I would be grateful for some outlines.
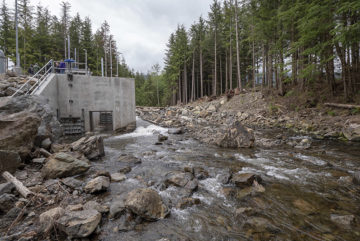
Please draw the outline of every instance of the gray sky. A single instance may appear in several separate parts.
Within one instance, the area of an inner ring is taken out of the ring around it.
[[[82,18],[89,16],[92,20],[94,32],[105,20],[110,24],[111,32],[115,37],[118,44],[119,49],[124,55],[128,65],[136,70],[145,72],[149,70],[153,64],[159,63],[162,67],[166,44],[171,33],[176,30],[177,24],[184,24],[187,28],[202,15],[207,16],[212,0],[70,0],[72,17],[78,11]],[[62,0],[30,0],[32,5],[36,5],[40,2],[43,6],[48,7],[52,14],[59,15],[60,13],[59,5]],[[6,0],[10,8],[14,7],[14,0]]]

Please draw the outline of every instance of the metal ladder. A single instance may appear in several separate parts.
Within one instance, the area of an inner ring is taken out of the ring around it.
[[[37,89],[41,88],[40,87],[45,81],[50,74],[54,72],[54,62],[52,58],[48,63],[47,63],[35,74],[24,83],[11,97],[15,97],[15,96],[23,94],[24,95],[33,95]],[[30,85],[31,81],[35,81],[36,80],[35,85]]]

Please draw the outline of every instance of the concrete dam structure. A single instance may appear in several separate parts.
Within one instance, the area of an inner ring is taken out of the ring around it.
[[[134,79],[113,77],[98,77],[86,75],[60,74],[50,73],[44,81],[32,94],[46,97],[53,111],[57,114],[58,120],[62,123],[65,135],[82,134],[89,131],[104,130],[118,131],[131,125],[135,125],[136,120],[135,111],[135,83]]]

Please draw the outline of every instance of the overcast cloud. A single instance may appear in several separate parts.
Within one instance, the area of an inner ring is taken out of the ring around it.
[[[93,24],[93,31],[99,28],[106,19],[111,27],[111,32],[115,37],[118,44],[119,51],[123,53],[128,65],[136,70],[147,72],[155,63],[163,64],[164,52],[169,35],[176,30],[177,24],[184,24],[187,28],[202,15],[207,16],[212,0],[75,0],[69,1],[72,7],[71,12],[72,16],[79,12],[82,18],[89,16]],[[61,0],[30,0],[32,5],[36,5],[40,2],[43,6],[48,7],[52,14],[60,15],[60,4]],[[6,0],[10,7],[14,8],[14,0]]]

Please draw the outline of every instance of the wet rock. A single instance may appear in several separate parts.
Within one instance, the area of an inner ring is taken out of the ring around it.
[[[95,210],[84,210],[82,211],[78,211],[74,212],[66,211],[64,215],[59,219],[56,222],[58,228],[69,236],[69,238],[83,238],[87,237],[93,233],[99,224],[101,220],[101,213]]]
[[[298,143],[295,147],[295,148],[302,149],[309,149],[311,146],[311,140],[309,138],[305,138],[301,140],[300,143]]]
[[[51,146],[52,142],[51,142],[50,138],[48,138],[44,139],[41,143],[41,147],[47,150],[49,150]]]
[[[190,191],[195,191],[198,187],[198,180],[196,179],[192,179],[194,180],[191,180],[186,184],[184,188]]]
[[[109,172],[104,170],[99,170],[94,174],[93,178],[99,177],[101,176],[108,177],[110,180],[111,176]]]
[[[83,209],[86,210],[96,210],[101,213],[108,213],[109,211],[109,207],[107,206],[102,205],[95,201],[88,201],[88,202],[84,204]]]
[[[18,216],[22,210],[23,209],[16,207],[14,207],[7,211],[7,212],[1,219],[0,225],[0,229],[3,229],[9,227]]]
[[[238,187],[247,187],[253,185],[254,181],[257,180],[257,182],[261,182],[261,177],[255,174],[251,173],[237,173],[232,175],[231,182],[235,184]]]
[[[141,159],[135,157],[130,155],[128,155],[124,154],[120,156],[118,160],[121,162],[130,164],[134,165],[141,164],[142,160],[141,162]]]
[[[132,168],[128,166],[128,167],[121,168],[119,171],[121,173],[126,174],[130,172],[131,172]]]
[[[73,205],[68,205],[66,209],[68,211],[79,211],[83,210],[83,205],[81,204],[77,204]]]
[[[103,138],[100,136],[91,136],[89,137],[84,137],[73,143],[71,145],[72,150],[78,152],[82,153],[87,158],[90,160],[95,160],[105,156],[104,146],[103,142]]]
[[[298,199],[294,201],[293,200],[293,205],[298,209],[305,214],[310,214],[315,212],[316,210],[311,204],[306,201],[302,199]]]
[[[60,153],[56,153],[50,157],[49,156],[49,161],[43,166],[42,171],[44,177],[47,178],[59,178],[72,176],[86,172],[90,167],[90,165],[89,164],[85,162],[75,158],[71,155],[67,153],[59,152]]]
[[[15,187],[13,183],[9,182],[1,184],[0,185],[0,196],[6,193],[9,194],[15,189]]]
[[[115,201],[111,203],[110,208],[109,217],[110,219],[114,218],[118,218],[120,216],[125,213],[125,205],[123,200],[121,199],[119,200],[115,200]]]
[[[223,184],[228,184],[232,176],[231,172],[230,171],[226,171],[226,172],[218,174],[216,178],[218,179],[216,180]]]
[[[184,198],[175,206],[179,209],[185,209],[194,205],[197,205],[201,203],[200,199],[196,198]]]
[[[353,176],[353,182],[356,184],[360,185],[360,171],[358,171],[354,173]]]
[[[170,134],[179,135],[184,133],[184,129],[182,128],[176,128],[172,129],[169,129],[168,132]]]
[[[10,209],[14,207],[15,202],[17,199],[14,195],[6,193],[0,196],[0,212],[7,213]]]
[[[167,178],[165,182],[165,185],[168,186],[173,185],[179,187],[185,187],[188,183],[190,181],[193,179],[193,175],[191,173],[187,172],[171,172],[167,174]]]
[[[81,190],[81,189],[83,182],[76,179],[72,177],[67,177],[69,178],[62,179],[62,181],[61,182],[68,187],[74,190]]]
[[[167,136],[160,134],[158,136],[158,141],[161,142],[168,140],[168,136]]]
[[[39,164],[41,165],[45,163],[46,159],[47,158],[34,158],[36,159],[32,159],[32,163]]]
[[[245,227],[251,227],[255,229],[257,233],[258,232],[264,232],[268,231],[273,232],[277,232],[279,231],[268,219],[260,217],[251,217],[246,220]]]
[[[353,118],[346,121],[344,125],[343,132],[344,136],[350,141],[360,141],[360,117],[353,117]]]
[[[113,173],[115,174],[111,174],[111,181],[114,182],[121,182],[125,180],[126,180],[126,175],[125,175],[121,173]]]
[[[109,188],[110,184],[110,180],[108,177],[102,176],[98,176],[100,177],[96,177],[96,178],[89,181],[84,188],[84,192],[92,194],[105,191]]]
[[[194,172],[193,172],[195,177],[199,180],[203,180],[209,177],[209,174],[204,168],[200,167],[194,167]]]
[[[16,152],[0,150],[0,173],[3,173],[4,171],[8,171],[12,173],[14,173],[19,166],[21,165],[21,161],[20,156]]]
[[[60,207],[56,207],[56,208],[51,209],[41,214],[39,218],[40,230],[40,232],[48,233],[54,226],[55,221],[65,214],[65,210],[64,209]]]
[[[331,214],[330,217],[331,221],[332,221],[337,224],[345,226],[351,226],[351,225],[354,221],[355,220],[355,216],[353,215],[343,215]]]
[[[134,213],[143,218],[149,221],[154,221],[165,218],[168,215],[169,211],[168,207],[164,204],[160,195],[155,191],[151,189],[145,188],[140,188],[142,189],[137,189],[130,192],[127,197],[125,201],[125,207],[130,210]]]
[[[245,214],[251,212],[253,209],[250,207],[244,207],[236,209],[235,215],[236,213],[237,217],[239,215]]]
[[[221,147],[230,148],[250,148],[254,146],[254,142],[255,140],[254,135],[252,130],[241,125],[240,121],[236,121],[236,122],[228,127],[224,130],[220,130],[216,136],[215,143],[217,145]]]

